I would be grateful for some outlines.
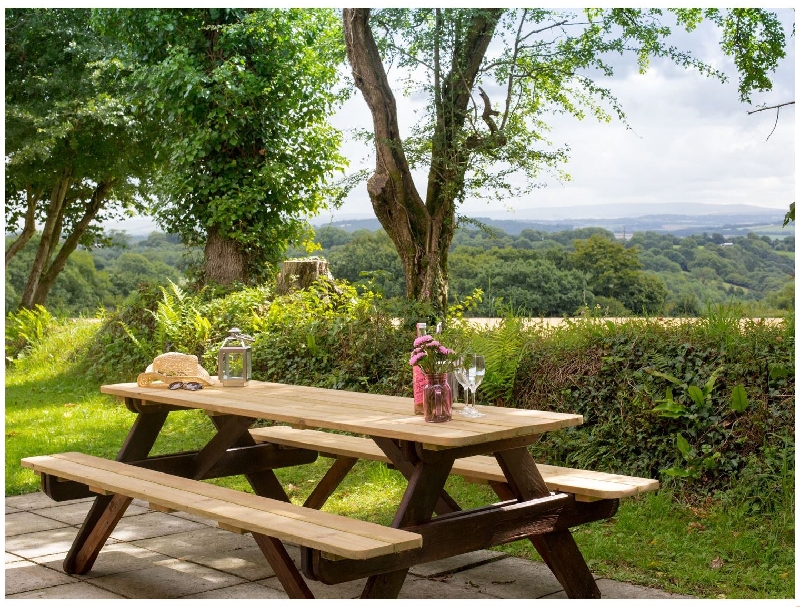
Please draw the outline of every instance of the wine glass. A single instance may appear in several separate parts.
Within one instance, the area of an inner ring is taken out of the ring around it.
[[[467,406],[460,411],[461,415],[473,418],[483,417],[485,414],[479,412],[473,407],[476,400],[476,391],[483,379],[485,372],[485,359],[483,355],[470,355],[465,357],[462,369],[464,376],[467,381]],[[473,394],[473,403],[470,405],[469,394],[471,390]]]
[[[469,401],[469,393],[468,382],[466,376],[466,370],[464,364],[464,357],[460,357],[455,361],[454,374],[456,380],[466,394],[465,403],[468,407]],[[457,400],[457,395],[454,399],[454,405]]]

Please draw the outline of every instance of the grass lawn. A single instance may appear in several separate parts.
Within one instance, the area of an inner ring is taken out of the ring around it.
[[[685,504],[667,488],[657,492],[624,501],[614,519],[578,527],[573,533],[592,571],[602,576],[700,597],[755,598],[790,598],[795,596],[793,504],[770,516],[750,516],[741,509],[710,500],[700,506]],[[6,496],[38,491],[38,479],[32,471],[19,467],[21,457],[74,450],[114,459],[135,417],[120,402],[99,393],[99,386],[86,380],[73,362],[76,354],[96,330],[98,325],[82,321],[64,327],[18,363],[6,370]],[[406,485],[401,475],[379,463],[362,461],[357,464],[324,509],[388,525]],[[213,435],[211,422],[199,411],[171,413],[153,453],[196,449]],[[294,503],[302,503],[332,461],[321,457],[315,463],[278,471],[278,475]],[[455,476],[448,481],[448,491],[464,508],[496,501],[489,487],[470,484]],[[540,559],[528,541],[520,541],[498,548],[516,556],[536,560]],[[219,481],[226,486],[250,490],[242,476]]]

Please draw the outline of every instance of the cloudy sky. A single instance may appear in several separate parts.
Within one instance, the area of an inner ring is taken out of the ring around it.
[[[751,106],[738,101],[736,67],[719,49],[716,28],[708,27],[676,39],[680,46],[688,45],[697,56],[731,76],[729,82],[724,84],[664,61],[655,61],[648,72],[641,76],[632,65],[621,62],[614,77],[606,82],[622,104],[632,129],[626,129],[621,122],[599,123],[590,117],[580,122],[570,117],[552,118],[550,138],[556,145],[567,144],[571,147],[570,161],[564,168],[573,178],[568,183],[546,178],[547,186],[524,199],[490,202],[468,199],[459,211],[469,215],[514,218],[535,218],[537,209],[569,206],[632,203],[640,204],[669,203],[749,204],[785,210],[794,199],[794,106],[782,107],[777,127],[767,141],[776,119],[775,109],[750,115],[746,112],[762,105],[772,105],[795,100],[794,37],[790,37],[794,14],[790,9],[778,9],[787,30],[787,55],[773,79],[773,91],[753,94]],[[371,128],[371,118],[363,98],[357,93],[333,119],[341,129]],[[339,211],[323,213],[319,218],[342,219],[373,215],[364,184],[354,190]],[[374,167],[373,149],[350,139],[343,150],[351,162],[350,171]],[[396,88],[401,130],[408,134],[414,120],[414,111],[422,105],[403,97]],[[424,193],[424,171],[416,178],[417,188]]]

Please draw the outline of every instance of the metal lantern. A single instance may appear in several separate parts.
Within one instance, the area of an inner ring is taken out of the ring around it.
[[[244,334],[236,327],[230,329],[220,348],[218,356],[218,377],[224,387],[241,387],[246,385],[252,374],[252,356],[250,344],[254,341],[252,337]]]

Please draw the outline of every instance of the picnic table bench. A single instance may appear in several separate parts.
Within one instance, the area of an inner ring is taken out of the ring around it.
[[[348,469],[360,459],[378,461],[392,465],[391,461],[373,441],[367,438],[285,426],[270,426],[250,429],[250,435],[258,442],[266,442],[294,448],[316,450],[320,455],[336,459],[340,464],[337,470]],[[641,493],[658,489],[658,480],[536,463],[548,490],[574,494],[576,501],[591,501],[629,497]],[[468,483],[489,484],[499,492],[501,485],[506,486],[506,479],[501,468],[494,457],[478,455],[455,460],[450,474],[463,477]],[[318,508],[325,501],[320,494],[312,494],[306,503]]]
[[[104,533],[82,547],[76,555],[72,572],[80,574],[88,573],[117,522],[134,497],[146,501],[152,509],[163,511],[183,511],[216,521],[219,527],[237,533],[251,532],[254,538],[283,585],[304,596],[313,598],[302,578],[294,575],[293,567],[287,569],[286,562],[290,558],[279,540],[319,550],[328,554],[358,560],[364,560],[422,546],[422,536],[415,533],[358,520],[165,473],[75,452],[21,459],[22,466],[44,474],[86,485],[91,493],[109,497],[112,504],[110,517],[103,523]]]
[[[527,448],[542,433],[581,424],[580,415],[483,407],[487,418],[457,419],[445,424],[429,424],[414,413],[411,399],[252,381],[244,388],[212,387],[195,392],[122,384],[103,386],[100,391],[122,398],[137,417],[115,461],[74,453],[26,458],[22,463],[41,473],[43,491],[57,501],[97,495],[63,566],[68,573],[87,573],[133,497],[144,500],[157,509],[177,509],[209,518],[226,530],[251,533],[290,597],[309,598],[313,596],[282,542],[294,543],[301,547],[300,567],[306,578],[333,584],[367,577],[362,598],[396,598],[410,566],[526,538],[534,545],[570,597],[597,598],[601,595],[569,529],[587,522],[609,518],[616,512],[620,498],[657,487],[654,480],[536,465]],[[358,459],[375,459],[389,463],[409,480],[390,527],[318,511]],[[170,413],[193,409],[205,410],[218,432],[198,451],[153,456],[149,453]],[[314,461],[320,453],[337,458],[303,506],[292,505],[273,470]],[[490,484],[502,501],[464,511],[444,488],[450,474]],[[211,485],[203,480],[244,474],[256,495]],[[289,425],[253,428],[258,419]],[[345,431],[358,437],[319,431]]]

